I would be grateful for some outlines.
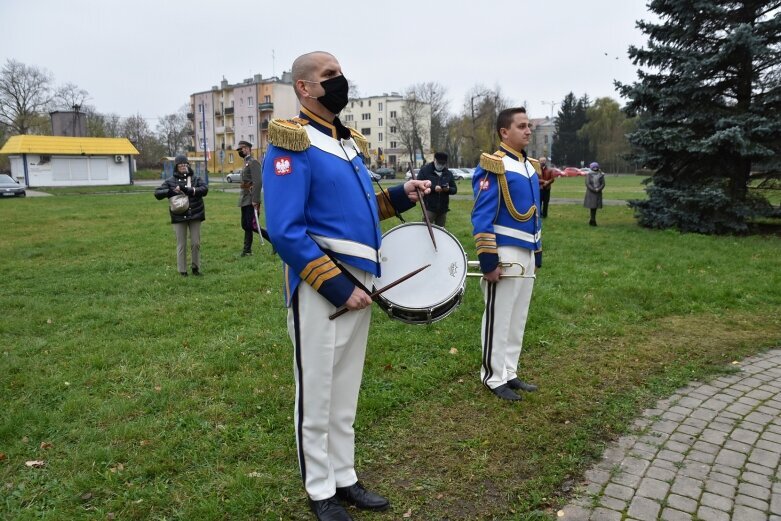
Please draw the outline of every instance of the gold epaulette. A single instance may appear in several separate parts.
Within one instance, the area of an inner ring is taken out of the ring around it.
[[[275,146],[289,150],[299,152],[307,149],[311,144],[306,131],[301,123],[293,120],[273,119],[269,124],[268,130],[269,142]]]
[[[532,165],[538,176],[542,175],[540,163],[537,159],[531,158],[529,156],[528,160]]]
[[[482,168],[487,171],[491,172],[495,174],[501,175],[505,174],[505,167],[503,162],[501,158],[497,155],[486,153],[485,152],[481,154],[479,163]]]
[[[350,128],[351,135],[356,144],[365,158],[369,158],[369,144],[367,140],[361,133],[354,129]]]

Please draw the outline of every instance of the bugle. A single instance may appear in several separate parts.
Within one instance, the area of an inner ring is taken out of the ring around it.
[[[520,267],[521,274],[507,275],[502,274],[500,278],[536,278],[536,274],[526,275],[526,268],[520,262],[500,262],[498,265],[504,269],[512,268],[514,266]],[[484,277],[483,273],[479,271],[469,271],[469,269],[475,269],[479,270],[480,265],[478,261],[467,261],[467,277]]]

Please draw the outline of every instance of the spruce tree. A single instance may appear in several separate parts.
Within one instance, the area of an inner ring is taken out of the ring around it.
[[[587,121],[586,112],[590,105],[589,97],[585,95],[579,99],[575,97],[574,93],[570,92],[563,100],[557,116],[551,160],[556,164],[564,166],[580,166],[581,162],[586,162],[590,158],[588,138],[578,136],[578,132]]]
[[[771,212],[767,201],[751,194],[748,189],[749,177],[757,163],[772,169],[778,163],[781,146],[781,0],[764,1],[651,0],[648,8],[660,17],[659,23],[638,22],[638,26],[649,38],[647,48],[630,47],[629,54],[638,69],[639,81],[630,85],[616,84],[623,95],[629,99],[628,112],[639,117],[637,130],[629,137],[639,151],[636,161],[655,171],[647,188],[648,200],[630,202],[641,225],[656,228],[669,228],[704,233],[738,233],[747,231],[749,220]]]

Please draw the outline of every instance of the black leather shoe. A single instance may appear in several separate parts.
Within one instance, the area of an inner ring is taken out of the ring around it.
[[[192,267],[192,274],[195,276],[199,276],[203,275],[201,273],[197,267]]]
[[[344,502],[355,506],[359,509],[377,511],[383,511],[389,508],[390,503],[387,499],[375,493],[366,490],[360,482],[356,482],[354,485],[347,487],[336,487],[336,496]]]
[[[518,401],[522,400],[522,397],[518,395],[512,390],[508,387],[507,383],[490,390],[491,392],[500,398],[505,400],[512,401]]]
[[[188,273],[186,272],[180,272],[180,275],[183,277],[187,277],[188,275]]]
[[[516,377],[517,378],[512,379],[507,382],[508,387],[513,390],[521,390],[527,392],[534,392],[538,390],[538,386],[523,381]]]
[[[242,257],[248,256],[252,256],[252,252],[250,251],[242,251],[241,256]]]
[[[347,512],[339,503],[334,495],[330,498],[316,501],[310,499],[309,502],[310,508],[315,515],[318,521],[352,521],[352,517]]]

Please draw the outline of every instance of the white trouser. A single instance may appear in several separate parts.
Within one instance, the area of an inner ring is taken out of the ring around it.
[[[484,293],[485,309],[482,321],[482,352],[481,379],[483,384],[492,389],[504,384],[517,376],[518,361],[522,350],[523,336],[535,278],[502,278],[494,284],[481,278],[481,287]],[[499,246],[498,251],[500,262],[517,262],[524,266],[526,275],[533,275],[535,271],[534,251],[517,247]],[[503,269],[503,275],[520,274],[520,268],[516,266]]]
[[[351,311],[332,321],[328,317],[336,311],[336,307],[303,281],[298,287],[288,314],[288,331],[294,347],[294,369],[296,384],[295,424],[299,463],[306,491],[312,500],[327,499],[335,494],[335,487],[351,486],[358,480],[354,467],[354,432],[353,427],[361,381],[371,314],[371,307],[358,311]],[[367,287],[371,288],[372,276],[365,272],[347,267],[349,271]]]

